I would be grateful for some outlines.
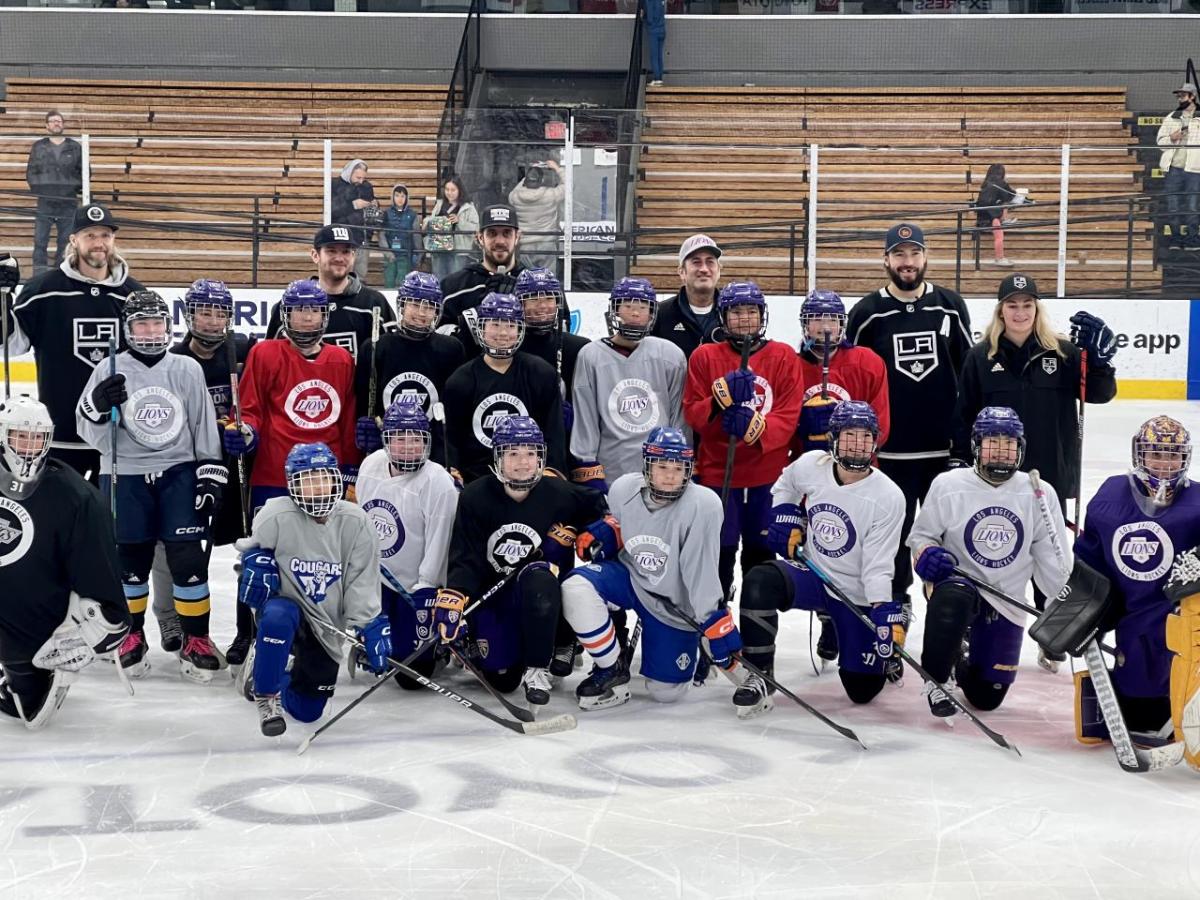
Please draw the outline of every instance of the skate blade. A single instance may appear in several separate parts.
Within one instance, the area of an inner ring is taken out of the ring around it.
[[[594,711],[622,705],[631,699],[631,690],[628,685],[622,685],[610,689],[609,695],[593,698],[579,698],[579,709],[586,711]]]
[[[126,676],[131,679],[140,679],[145,677],[151,670],[151,665],[147,660],[143,659],[142,661],[128,666],[123,666],[122,668]]]
[[[265,737],[278,737],[282,735],[286,732],[286,721],[282,719],[261,723],[260,730]]]
[[[202,669],[186,661],[181,661],[180,671],[183,678],[197,684],[207,685],[211,683],[217,670]]]
[[[774,703],[772,698],[768,697],[754,706],[742,707],[741,706],[735,707],[738,719],[750,719],[766,713],[770,711],[774,708]]]

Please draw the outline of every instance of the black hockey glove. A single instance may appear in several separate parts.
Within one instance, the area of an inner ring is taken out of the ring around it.
[[[125,385],[126,377],[122,372],[109,376],[97,383],[89,396],[84,398],[83,407],[84,414],[95,421],[100,421],[114,408],[124,403],[128,398],[128,392]]]
[[[18,261],[7,252],[2,252],[0,255],[0,290],[10,290],[16,287],[20,281],[20,269]]]
[[[515,288],[516,282],[516,277],[508,272],[503,273],[494,273],[487,279],[486,286],[487,292],[492,293],[511,294]]]
[[[197,478],[195,492],[195,510],[205,515],[212,515],[219,506],[228,477],[228,468],[222,464],[210,462],[205,462],[198,465],[196,473]]]

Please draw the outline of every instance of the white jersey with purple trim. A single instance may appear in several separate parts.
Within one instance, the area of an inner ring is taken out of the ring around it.
[[[381,563],[410,593],[423,588],[437,588],[445,585],[449,544],[459,494],[450,475],[442,466],[429,460],[416,472],[392,475],[386,450],[381,449],[370,454],[361,465],[356,486],[357,501],[370,519],[378,538]]]
[[[892,600],[891,586],[905,508],[904,496],[899,487],[880,470],[872,468],[868,476],[852,484],[840,484],[834,474],[835,465],[829,453],[820,449],[806,452],[784,470],[772,489],[773,505],[792,503],[806,508],[809,522],[804,552],[859,606]]]
[[[1031,577],[1047,597],[1056,596],[1066,583],[1074,562],[1070,541],[1054,487],[1046,481],[1041,482],[1054,531],[1047,530],[1028,473],[1018,472],[999,486],[988,483],[971,468],[961,468],[940,474],[934,479],[911,530],[907,543],[916,556],[925,546],[936,543],[955,555],[962,571],[1008,595],[1022,600]],[[1026,613],[980,592],[1005,618],[1017,625],[1025,625]],[[1053,541],[1057,541],[1061,554],[1055,552]]]

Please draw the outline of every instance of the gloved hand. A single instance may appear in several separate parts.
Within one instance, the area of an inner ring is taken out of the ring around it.
[[[1089,368],[1103,368],[1109,365],[1116,352],[1116,342],[1114,333],[1101,319],[1085,311],[1079,311],[1070,317],[1072,342],[1082,349],[1087,351]]]
[[[765,419],[756,411],[749,407],[739,405],[730,407],[721,413],[721,426],[724,432],[734,438],[742,440],[747,444],[753,444],[760,439],[765,429]]]
[[[356,503],[356,484],[359,470],[357,466],[343,466],[341,470],[343,485],[343,498],[349,502]]]
[[[569,436],[573,428],[574,415],[573,404],[568,400],[564,399],[562,402],[562,408],[564,428],[565,435]]]
[[[228,469],[224,464],[208,462],[198,465],[196,472],[195,501],[195,510],[205,515],[211,515],[215,512],[221,501],[224,489],[228,480]]]
[[[937,584],[953,576],[953,569],[959,564],[955,555],[939,545],[930,545],[922,550],[913,566],[917,575],[924,581]]]
[[[95,385],[90,395],[91,407],[100,418],[106,416],[111,410],[127,401],[128,397],[125,374],[119,372],[103,379]]]
[[[1173,603],[1180,604],[1192,596],[1200,593],[1200,546],[1179,553],[1176,557],[1162,591]]]
[[[363,416],[356,419],[355,438],[356,447],[366,455],[382,448],[382,436],[379,424],[373,417]]]
[[[868,616],[876,627],[875,644],[876,654],[880,660],[889,660],[895,652],[895,644],[903,645],[908,624],[908,616],[902,604],[893,601],[873,605]]]
[[[834,409],[840,401],[833,397],[822,398],[818,393],[804,402],[802,407],[798,426],[798,430],[804,442],[804,450],[829,450],[830,446],[829,424]]]
[[[243,553],[238,584],[238,600],[256,613],[268,599],[279,594],[280,588],[280,578],[273,552],[256,548]]]
[[[578,465],[570,470],[571,481],[584,486],[598,490],[607,495],[608,487],[605,470],[602,465],[594,461],[578,461]]]
[[[411,593],[411,601],[414,608],[418,610],[427,609],[432,609],[436,606],[437,592],[437,588],[428,587],[415,590]]]
[[[577,555],[581,560],[598,562],[606,560],[615,560],[623,544],[619,523],[615,517],[609,515],[592,523],[577,537],[575,545]]]
[[[2,252],[0,255],[0,290],[11,290],[17,286],[20,282],[20,269],[18,261],[7,252]]]
[[[795,559],[798,551],[804,545],[808,523],[807,514],[799,505],[790,503],[776,505],[772,510],[772,520],[768,526],[766,540],[768,547],[775,553],[787,560]]]
[[[755,375],[749,370],[739,370],[730,371],[724,376],[714,381],[711,388],[713,396],[718,405],[723,409],[749,402],[754,398]]]
[[[437,633],[443,643],[454,642],[465,629],[466,624],[464,611],[467,603],[467,596],[459,591],[447,588],[440,588],[437,593],[434,610],[434,622]]]
[[[715,665],[723,669],[729,668],[733,664],[732,654],[742,649],[743,644],[738,630],[728,609],[717,608],[703,623],[703,641]]]
[[[240,457],[252,452],[258,443],[258,435],[255,429],[248,424],[243,423],[240,429],[232,422],[225,427],[222,437],[224,449],[233,456]]]
[[[357,637],[362,641],[364,653],[358,661],[376,675],[380,675],[386,672],[390,666],[388,658],[392,653],[392,646],[390,622],[386,615],[381,614],[357,630]]]
[[[447,470],[451,477],[456,489],[460,492],[464,489],[464,483],[461,474],[456,468],[448,467]]]
[[[504,274],[496,273],[491,274],[486,282],[486,288],[484,295],[490,293],[511,294],[515,288],[516,284],[516,276],[506,271]]]

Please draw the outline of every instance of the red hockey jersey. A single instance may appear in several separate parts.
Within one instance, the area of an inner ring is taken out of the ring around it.
[[[888,383],[886,369],[882,359],[870,348],[842,344],[831,356],[828,390],[830,398],[837,400],[861,400],[870,403],[877,415],[880,428],[878,446],[883,449],[889,433],[890,423]],[[821,389],[821,358],[801,351],[798,355],[803,389],[802,403],[819,394]],[[792,446],[793,459],[805,451],[803,435],[797,433]]]

